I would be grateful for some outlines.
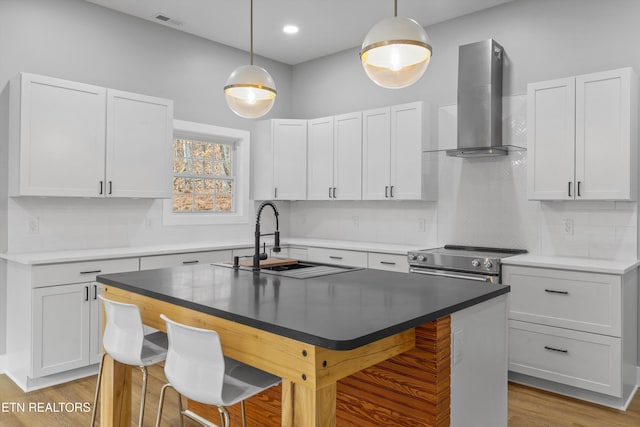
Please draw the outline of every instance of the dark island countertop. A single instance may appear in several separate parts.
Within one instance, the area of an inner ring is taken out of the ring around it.
[[[98,282],[229,320],[300,341],[334,350],[350,350],[398,333],[509,292],[509,286],[486,284],[468,280],[364,269],[307,279],[289,278],[271,274],[234,269],[217,265],[202,265],[101,275],[96,278]]]

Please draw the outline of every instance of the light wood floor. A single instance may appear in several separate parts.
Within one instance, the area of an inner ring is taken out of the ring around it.
[[[640,427],[640,391],[635,397],[628,410],[624,412],[588,403],[520,385],[509,383],[509,427]],[[95,376],[65,384],[25,394],[5,375],[0,375],[0,427],[66,427],[89,426],[91,412],[29,412],[29,402],[42,402],[42,405],[61,403],[92,403],[95,386]],[[154,426],[160,388],[166,382],[161,366],[150,367],[144,427]],[[169,391],[166,399],[162,426],[179,426],[176,395]],[[137,416],[140,374],[134,370],[133,409],[134,417]],[[185,418],[185,427],[192,427],[198,425]],[[18,403],[24,403],[25,413],[17,410]]]

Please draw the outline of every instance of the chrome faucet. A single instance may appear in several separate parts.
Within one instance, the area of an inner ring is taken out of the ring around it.
[[[260,271],[260,261],[268,258],[266,251],[260,253],[260,237],[263,236],[274,235],[274,245],[272,249],[274,253],[279,253],[281,249],[280,244],[279,225],[278,218],[279,214],[274,203],[270,201],[263,201],[260,205],[257,211],[255,230],[255,250],[253,258],[253,271]],[[262,211],[266,206],[269,206],[273,209],[276,221],[276,230],[272,233],[261,234],[260,229],[260,220]]]

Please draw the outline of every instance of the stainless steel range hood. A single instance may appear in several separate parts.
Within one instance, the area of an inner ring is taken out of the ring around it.
[[[503,47],[492,39],[459,46],[458,94],[457,103],[457,149],[447,150],[447,155],[461,157],[481,157],[505,155],[509,151],[502,143],[502,81]]]

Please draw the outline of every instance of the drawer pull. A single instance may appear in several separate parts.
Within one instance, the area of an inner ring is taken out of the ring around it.
[[[199,262],[199,260],[193,260],[189,261],[183,261],[182,264],[186,265],[191,264],[195,264]]]
[[[396,265],[396,262],[382,261],[380,261],[380,264],[387,265]]]
[[[89,286],[85,286],[85,301],[89,301]]]
[[[329,256],[330,259],[341,260],[344,258],[340,256]]]
[[[83,275],[92,274],[96,274],[101,272],[101,270],[94,270],[90,271],[81,271],[80,274]]]
[[[568,350],[559,349],[547,346],[544,346],[545,349],[551,351],[567,354],[568,352]]]
[[[94,290],[94,294],[93,299],[96,300],[97,300],[97,285],[93,285]]]
[[[567,295],[570,293],[567,291],[560,291],[548,289],[545,289],[545,292],[555,294]]]

